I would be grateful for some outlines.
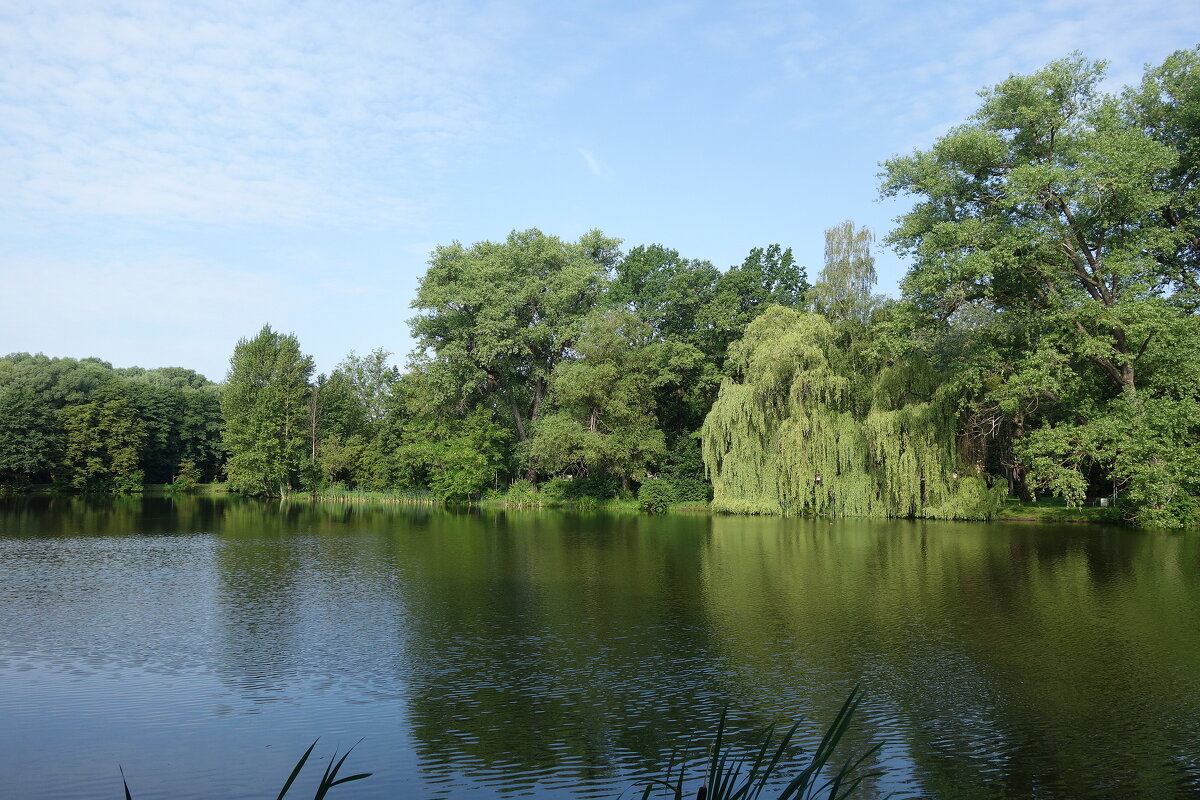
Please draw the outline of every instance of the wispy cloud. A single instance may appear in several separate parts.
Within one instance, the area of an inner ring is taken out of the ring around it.
[[[595,175],[601,177],[608,177],[609,171],[589,150],[582,148],[577,148],[590,172]]]
[[[424,4],[406,2],[314,8],[305,4],[211,1],[190,5],[143,0],[117,5],[36,0],[0,11],[0,48],[8,61],[0,79],[0,181],[7,187],[0,200],[8,208],[146,216],[204,222],[294,222],[315,218],[348,216],[393,221],[414,210],[403,179],[419,164],[440,158],[446,149],[489,134],[493,107],[487,78],[505,70],[505,46],[517,16],[483,6],[466,13],[454,3]]]
[[[777,69],[762,71],[763,81],[746,93],[766,103],[821,91],[822,103],[801,103],[793,115],[794,124],[805,127],[833,124],[843,127],[875,125],[882,116],[892,119],[895,130],[941,129],[969,114],[976,106],[978,90],[1015,72],[1026,72],[1077,50],[1090,57],[1112,60],[1108,84],[1113,89],[1139,79],[1143,53],[1159,53],[1168,47],[1188,47],[1200,40],[1200,20],[1194,0],[1162,0],[1150,10],[1121,0],[1019,0],[995,5],[938,0],[920,5],[871,0],[824,6],[819,12],[787,1],[759,3],[756,14],[717,29],[723,46],[737,50],[744,58],[773,60]]]

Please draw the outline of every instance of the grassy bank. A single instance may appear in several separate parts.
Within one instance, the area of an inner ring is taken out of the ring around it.
[[[1056,498],[1039,499],[1033,502],[1026,502],[1010,497],[1004,507],[996,517],[999,521],[1021,521],[1051,523],[1080,523],[1125,524],[1118,508],[1093,505],[1070,507],[1063,500]]]
[[[224,482],[217,483],[197,484],[193,487],[185,491],[181,491],[175,488],[173,484],[147,484],[143,486],[142,494],[155,495],[167,495],[180,493],[189,495],[206,496],[226,495],[231,494]]]

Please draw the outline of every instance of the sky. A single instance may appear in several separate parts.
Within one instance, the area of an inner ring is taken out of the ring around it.
[[[416,287],[435,245],[493,240],[530,227],[571,240],[596,227],[632,246],[658,242],[723,269],[741,262],[752,247],[783,243],[814,277],[822,265],[824,229],[850,218],[884,236],[912,201],[878,199],[879,161],[929,145],[978,108],[978,90],[1076,51],[1109,62],[1108,89],[1139,81],[1144,65],[1200,43],[1200,17],[1194,0],[1162,0],[1152,5],[1094,0],[875,2],[354,2],[6,1],[0,13],[0,351],[105,359],[117,366],[184,366],[221,381],[236,342],[267,325],[295,335],[325,373],[349,352],[385,347],[401,365],[412,346],[407,324]],[[907,264],[878,244],[879,290],[894,295]]]

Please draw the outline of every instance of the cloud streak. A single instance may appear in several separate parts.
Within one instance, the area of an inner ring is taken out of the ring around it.
[[[583,148],[578,148],[578,151],[582,157],[589,171],[594,175],[601,177],[607,177],[609,173],[608,169],[588,150]]]

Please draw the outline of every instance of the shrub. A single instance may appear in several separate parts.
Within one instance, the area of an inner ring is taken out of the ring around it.
[[[538,506],[542,505],[543,498],[539,496],[538,489],[529,481],[525,479],[515,479],[504,496],[505,505],[516,507]]]
[[[641,485],[638,495],[639,507],[644,511],[650,513],[664,513],[672,501],[672,486],[669,480],[662,478],[649,478]]]

